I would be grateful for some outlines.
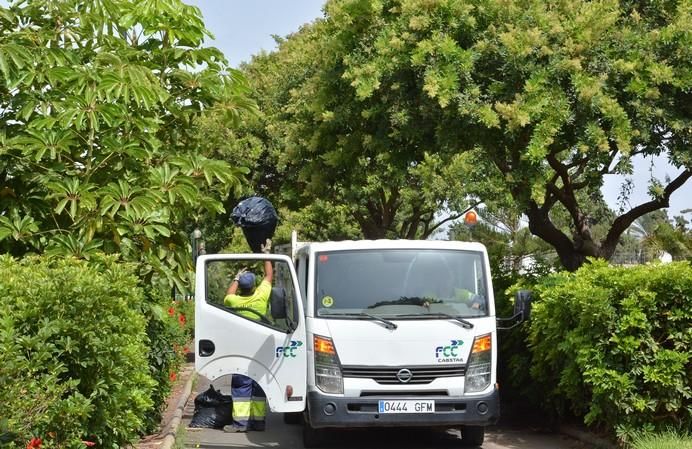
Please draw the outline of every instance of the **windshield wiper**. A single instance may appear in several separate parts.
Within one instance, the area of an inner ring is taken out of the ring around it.
[[[321,311],[317,314],[320,316],[340,316],[344,317],[365,318],[369,318],[384,324],[386,328],[392,330],[397,329],[398,325],[393,322],[388,320],[368,313],[362,312],[335,312]]]
[[[463,327],[467,329],[471,329],[475,326],[473,323],[458,316],[440,312],[431,312],[433,313],[411,314],[400,314],[391,316],[394,318],[415,318],[419,317],[434,318],[446,318],[455,320],[462,324]]]

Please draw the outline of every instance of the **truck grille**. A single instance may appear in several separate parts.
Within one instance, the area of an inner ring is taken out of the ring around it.
[[[428,384],[437,378],[448,377],[457,377],[464,376],[465,372],[465,366],[453,365],[447,366],[424,366],[402,367],[353,366],[342,366],[342,373],[343,377],[356,378],[366,378],[371,379],[380,384],[405,384],[409,385],[414,384]],[[411,374],[409,382],[403,382],[396,376],[403,369],[408,369]]]

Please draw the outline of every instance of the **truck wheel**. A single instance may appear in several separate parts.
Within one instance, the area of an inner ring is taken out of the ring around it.
[[[302,416],[302,412],[295,412],[293,413],[283,413],[283,420],[285,424],[290,425],[296,425],[301,423]]]
[[[307,420],[303,416],[303,446],[308,449],[321,447],[325,443],[326,439],[326,430],[313,428]]]
[[[461,443],[462,447],[477,447],[482,445],[484,440],[484,432],[485,428],[482,426],[461,426],[461,433],[462,439]]]

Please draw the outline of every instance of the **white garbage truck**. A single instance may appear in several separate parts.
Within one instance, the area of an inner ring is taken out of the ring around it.
[[[251,377],[263,388],[271,411],[284,413],[285,421],[302,420],[304,447],[319,447],[329,435],[329,428],[419,426],[461,429],[462,446],[477,446],[483,443],[485,426],[496,422],[499,416],[499,393],[496,381],[498,341],[494,299],[486,247],[479,243],[450,241],[375,240],[320,242],[298,242],[294,232],[288,254],[219,254],[199,256],[196,267],[195,316],[196,372],[212,380],[236,373]],[[256,270],[259,280],[262,276],[262,261],[270,259],[275,270],[269,312],[265,317],[252,310],[225,307],[223,299],[234,274],[240,269]],[[530,297],[518,294],[513,321],[520,321],[528,315]]]

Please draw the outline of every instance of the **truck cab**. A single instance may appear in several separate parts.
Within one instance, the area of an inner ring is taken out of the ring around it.
[[[302,414],[305,447],[319,446],[331,428],[389,426],[460,427],[463,446],[481,445],[485,426],[499,418],[499,397],[496,381],[497,337],[494,300],[486,248],[480,243],[441,241],[382,240],[300,243],[294,238],[288,255],[235,254],[201,256],[197,263],[196,304],[196,371],[211,379],[235,373],[251,376],[264,389],[271,411]],[[269,316],[253,318],[224,306],[221,296],[232,272],[239,267],[253,266],[268,258],[274,262],[275,279]]]

